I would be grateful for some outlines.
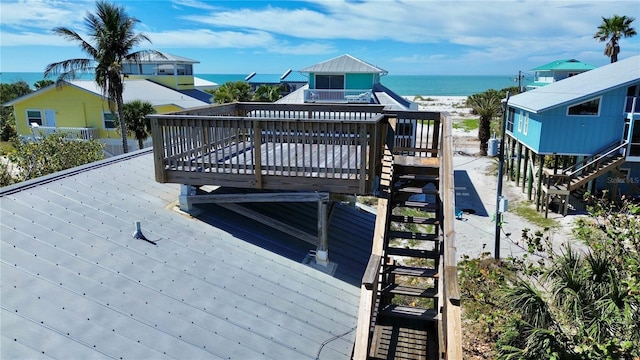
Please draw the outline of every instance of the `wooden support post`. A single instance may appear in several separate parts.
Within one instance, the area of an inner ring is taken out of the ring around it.
[[[528,154],[529,158],[528,169],[527,168],[528,174],[528,178],[527,182],[528,182],[527,196],[529,201],[533,200],[532,199],[532,198],[533,179],[534,179],[533,173],[533,169],[534,163],[532,158],[531,157],[531,153]]]
[[[540,210],[541,200],[542,177],[543,171],[544,162],[543,157],[542,155],[538,155],[538,173],[537,180],[536,201],[536,210],[538,211]]]
[[[518,142],[517,147],[517,153],[516,164],[517,164],[515,169],[516,175],[515,173],[516,179],[516,185],[520,185],[521,165],[522,165],[521,161],[522,155],[522,143]]]
[[[328,233],[327,229],[328,225],[327,206],[327,202],[323,201],[318,201],[318,244],[316,252],[316,263],[321,264],[319,265],[327,266],[329,262],[328,253]]]
[[[526,182],[527,184],[528,170],[528,159],[529,161],[528,155],[529,149],[525,147],[524,148],[524,154],[522,155],[524,162],[522,169],[522,179],[521,190],[524,194],[525,187]]]
[[[514,180],[513,176],[513,172],[515,155],[516,144],[521,144],[516,139],[512,138],[511,140],[510,138],[510,144],[511,156],[509,156],[507,174],[508,174],[508,178],[511,182],[512,181]]]

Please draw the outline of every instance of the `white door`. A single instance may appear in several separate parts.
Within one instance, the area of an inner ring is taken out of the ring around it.
[[[45,112],[45,126],[50,127],[56,127],[55,110],[51,109],[46,109]]]

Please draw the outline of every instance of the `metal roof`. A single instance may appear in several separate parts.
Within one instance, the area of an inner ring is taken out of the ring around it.
[[[147,63],[172,63],[193,64],[200,63],[200,61],[195,60],[187,58],[160,51],[156,53],[149,53],[145,54],[140,57],[140,62]],[[162,54],[164,56],[159,56],[158,53]],[[122,61],[125,63],[128,61]]]
[[[280,84],[281,77],[277,74],[258,74],[254,72],[246,77],[245,80],[246,81],[251,84]]]
[[[508,105],[536,113],[560,106],[584,100],[612,89],[628,85],[640,80],[640,56],[635,56],[588,71],[579,74],[511,97]]]
[[[320,359],[350,359],[358,313],[359,283],[368,259],[375,218],[352,207],[339,205],[333,213],[329,230],[329,259],[339,264],[333,277],[300,262],[313,246],[214,205],[201,206],[202,214],[194,218],[173,210],[179,186],[154,182],[153,152],[143,150],[5,188],[0,191],[1,213],[1,329],[0,357],[4,359],[28,358],[93,359],[101,358],[146,359],[152,358],[199,359],[208,358],[241,359],[314,359],[321,350]],[[257,204],[255,209],[292,221],[294,225],[316,231],[317,204]],[[135,221],[140,221],[143,234],[158,245],[132,238]]]
[[[293,71],[289,70],[286,72],[281,77],[281,81],[290,83],[294,82],[307,83],[309,80],[308,76],[297,71]]]
[[[203,101],[184,93],[158,84],[148,80],[140,79],[138,80],[125,80],[124,85],[123,100],[125,103],[135,100],[141,100],[150,102],[154,106],[167,105],[172,104],[184,109],[194,107],[210,105],[210,103]],[[91,80],[70,80],[68,83],[98,95],[102,96],[102,90],[96,82]]]
[[[565,60],[557,60],[547,64],[531,69],[531,71],[550,71],[554,70],[569,71],[573,70],[576,71],[585,71],[595,69],[596,67],[592,65],[581,62],[575,59],[569,59]]]
[[[347,54],[340,56],[300,70],[298,72],[313,73],[377,73],[386,75],[387,71]]]

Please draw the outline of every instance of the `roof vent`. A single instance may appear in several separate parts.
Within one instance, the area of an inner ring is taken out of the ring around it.
[[[157,243],[146,238],[142,232],[141,229],[141,225],[140,221],[136,221],[135,223],[136,227],[136,231],[132,234],[133,238],[136,239],[145,241],[154,245],[157,245]]]

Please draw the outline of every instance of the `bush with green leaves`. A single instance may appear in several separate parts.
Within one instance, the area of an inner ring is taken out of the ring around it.
[[[237,102],[246,102],[252,100],[251,87],[247,82],[241,81],[237,81],[233,82],[228,82],[222,85],[216,89],[212,91],[207,91],[213,94],[213,99],[215,103],[219,104]]]
[[[19,170],[20,175],[16,181],[24,181],[67,169],[103,159],[104,155],[103,150],[104,146],[99,140],[71,140],[67,138],[67,134],[61,133],[55,133],[33,141],[28,141],[24,142],[16,141],[15,146],[15,151],[8,156],[10,160]]]
[[[639,359],[640,353],[640,206],[627,202],[619,204],[591,198],[590,217],[578,221],[574,234],[577,242],[554,247],[547,232],[523,230],[526,255],[496,263],[488,259],[466,259],[459,264],[461,284],[466,319],[483,325],[480,330],[493,334],[487,341],[495,341],[496,359]]]

